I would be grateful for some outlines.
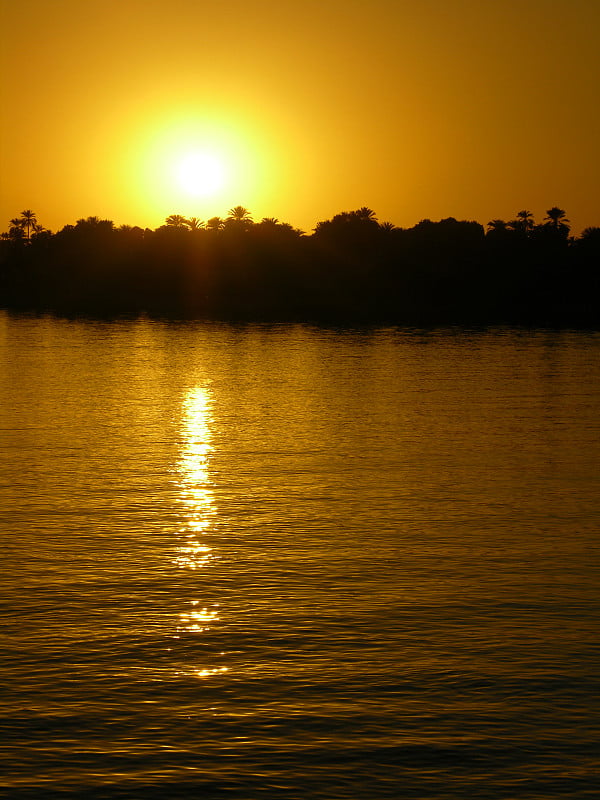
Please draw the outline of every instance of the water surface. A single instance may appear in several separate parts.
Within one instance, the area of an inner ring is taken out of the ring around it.
[[[3,622],[2,789],[9,798],[366,798],[418,798],[422,800],[596,798],[598,769],[598,533],[600,518],[600,335],[587,332],[364,329],[343,331],[305,326],[239,326],[142,320],[103,322],[1,314],[0,319],[0,510]]]

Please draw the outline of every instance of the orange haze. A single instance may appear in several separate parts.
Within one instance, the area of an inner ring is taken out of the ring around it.
[[[24,209],[33,208],[40,222],[53,231],[88,214],[155,228],[172,212],[207,219],[241,203],[257,218],[275,216],[307,231],[337,212],[369,205],[381,220],[409,227],[422,218],[510,219],[520,209],[532,210],[539,221],[550,206],[565,208],[575,230],[600,223],[600,102],[600,3],[587,0],[509,0],[501,4],[476,0],[362,0],[324,0],[203,3],[192,0],[108,0],[100,2],[30,0],[25,6],[4,2],[1,11],[2,115],[0,182],[0,230]],[[185,193],[175,177],[179,162],[197,151],[217,158],[228,179],[210,195]]]

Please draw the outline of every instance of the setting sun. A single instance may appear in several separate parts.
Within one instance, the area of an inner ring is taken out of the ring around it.
[[[184,105],[178,107],[174,105],[161,118],[156,108],[148,106],[138,108],[120,150],[118,160],[127,179],[124,188],[130,204],[139,209],[139,218],[157,224],[170,214],[175,213],[207,219],[215,215],[222,215],[229,208],[239,204],[268,211],[270,204],[264,195],[276,185],[275,149],[264,126],[249,114],[228,114],[218,108],[195,110]]]
[[[177,185],[188,195],[194,197],[209,197],[214,195],[224,187],[227,177],[224,165],[220,159],[211,153],[199,151],[188,153],[181,158],[177,164],[175,174]]]

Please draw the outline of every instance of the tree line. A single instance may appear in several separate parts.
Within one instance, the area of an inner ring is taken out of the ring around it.
[[[318,223],[310,235],[271,216],[256,222],[247,208],[235,205],[224,218],[213,217],[205,221],[172,213],[158,229],[114,225],[113,221],[89,216],[54,233],[44,228],[29,208],[13,219],[0,241],[0,306],[16,309],[49,310],[71,314],[140,314],[238,320],[288,320],[406,324],[505,324],[581,325],[597,327],[600,280],[600,227],[586,228],[579,237],[572,237],[565,210],[552,206],[539,224],[528,210],[519,211],[512,220],[492,219],[485,228],[480,223],[451,217],[437,221],[425,219],[409,229],[378,221],[374,211],[366,207],[341,213]]]

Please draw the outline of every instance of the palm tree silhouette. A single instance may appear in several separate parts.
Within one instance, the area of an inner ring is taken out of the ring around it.
[[[517,218],[521,224],[522,229],[527,230],[531,230],[534,226],[534,221],[532,212],[526,210],[522,210],[516,213]]]
[[[16,241],[23,241],[25,236],[24,227],[24,223],[22,218],[14,218],[10,220],[10,226],[8,236],[11,240]]]
[[[362,207],[354,212],[354,216],[362,220],[372,222],[376,222],[376,212],[371,209],[367,207]]]
[[[112,220],[102,219],[97,216],[87,216],[89,217],[77,220],[76,225],[76,229],[88,232],[100,233],[104,233],[115,230],[114,222]]]
[[[507,223],[507,227],[516,232],[527,233],[533,230],[534,226],[533,213],[524,209],[516,213],[516,218]]]
[[[506,231],[508,226],[505,220],[499,219],[495,219],[488,222],[487,225],[490,231]]]
[[[227,220],[236,222],[253,223],[249,210],[242,206],[239,205],[234,207],[229,210]]]
[[[205,227],[209,230],[214,230],[212,231],[220,230],[223,226],[223,221],[220,217],[216,216],[209,219],[208,220]]]
[[[27,239],[30,240],[30,233],[31,229],[37,222],[37,218],[35,213],[29,209],[21,212],[21,216],[22,226],[26,229],[27,235]]]
[[[204,222],[196,217],[191,217],[186,220],[184,224],[191,230],[198,230],[204,228]]]
[[[600,227],[596,226],[590,226],[592,227],[587,227],[582,231],[581,235],[581,239],[585,239],[588,240],[593,238],[600,241]]]
[[[553,207],[546,211],[546,217],[544,218],[549,226],[557,230],[565,226],[569,221],[566,217],[566,212],[558,207]]]
[[[185,217],[181,215],[177,214],[172,214],[166,218],[165,222],[167,226],[172,227],[181,228],[186,226],[187,222]]]

